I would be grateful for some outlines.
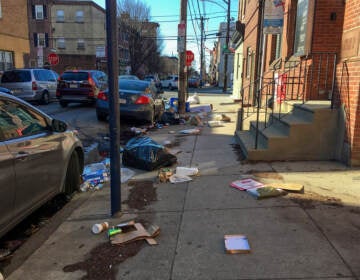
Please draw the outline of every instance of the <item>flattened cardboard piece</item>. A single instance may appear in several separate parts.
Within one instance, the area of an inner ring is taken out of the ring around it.
[[[239,235],[224,235],[225,248],[226,252],[227,253],[231,254],[242,253],[242,254],[251,252],[250,247],[248,240],[246,236],[241,234],[237,234]]]
[[[149,229],[151,233],[150,233],[139,223],[135,223],[134,228],[135,226],[135,230],[129,232],[118,234],[111,238],[111,244],[125,244],[133,241],[145,239],[148,243],[150,245],[156,245],[157,243],[155,239],[153,238],[156,237],[160,232],[160,228],[157,226],[151,226]]]
[[[265,186],[270,186],[274,188],[281,189],[289,192],[304,193],[304,187],[302,184],[292,183],[270,183],[272,184],[268,184]]]
[[[246,179],[242,179],[234,181],[231,184],[230,182],[230,186],[238,189],[244,191],[251,189],[259,188],[264,186],[263,184],[253,179],[249,178],[244,178]]]

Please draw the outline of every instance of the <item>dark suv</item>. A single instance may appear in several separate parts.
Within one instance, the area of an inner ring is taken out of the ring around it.
[[[66,71],[61,74],[58,80],[57,88],[56,92],[56,96],[59,102],[62,107],[66,107],[70,103],[83,103],[94,104],[97,98],[98,93],[108,88],[107,76],[104,72],[95,70],[72,70],[70,71]]]

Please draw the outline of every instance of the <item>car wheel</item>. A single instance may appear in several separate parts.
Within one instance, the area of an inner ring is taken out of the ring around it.
[[[96,114],[98,121],[107,121],[107,114],[99,112],[96,112]]]
[[[60,106],[64,108],[67,107],[68,103],[64,101],[60,101],[59,104],[60,102]]]
[[[42,104],[46,105],[50,103],[50,97],[48,92],[44,92],[42,95],[41,100],[41,104]]]
[[[72,154],[67,168],[65,181],[64,184],[63,191],[66,195],[70,195],[74,193],[75,191],[79,190],[80,182],[80,169],[79,158],[77,152],[74,151]]]

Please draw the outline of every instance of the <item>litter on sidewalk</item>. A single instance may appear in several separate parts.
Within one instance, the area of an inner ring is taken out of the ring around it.
[[[141,223],[136,223],[129,229],[131,230],[123,233],[121,233],[117,234],[111,237],[110,238],[111,244],[124,244],[138,240],[143,240],[145,239],[149,245],[156,245],[158,244],[156,240],[154,238],[160,234],[160,229],[158,226],[154,225],[150,225],[148,229],[145,229]]]
[[[192,135],[199,135],[201,131],[200,129],[185,129],[187,130],[183,130],[179,131],[179,134]]]
[[[241,253],[250,253],[250,246],[247,237],[244,235],[238,234],[240,235],[225,235],[224,237],[225,247],[226,253],[232,254]]]
[[[266,184],[266,186],[270,186],[274,188],[281,189],[290,192],[300,193],[304,193],[304,187],[302,184],[292,183],[269,183],[271,184]]]
[[[170,177],[173,175],[173,171],[169,168],[164,168],[160,169],[158,176],[160,182],[165,182],[169,181]]]
[[[214,120],[216,121],[208,121],[208,126],[211,127],[220,127],[224,126],[223,122],[222,121],[218,121]]]
[[[240,190],[242,191],[246,191],[250,194],[257,199],[261,199],[266,198],[279,196],[287,194],[287,192],[279,188],[272,187],[272,186],[262,184],[262,183],[257,181],[250,178],[246,179],[244,179],[233,181],[230,185],[230,186]]]
[[[185,167],[181,167],[180,166],[176,167],[176,174],[182,176],[193,176],[198,174],[199,172],[198,168]]]

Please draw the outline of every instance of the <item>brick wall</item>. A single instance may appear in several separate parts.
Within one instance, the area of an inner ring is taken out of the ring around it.
[[[357,0],[347,0],[345,4],[344,18],[341,45],[341,49],[339,62],[337,66],[337,97],[339,102],[344,110],[345,134],[345,140],[343,150],[343,158],[345,158],[349,164],[356,166],[360,166],[360,81],[360,19],[359,15],[360,11],[360,2]]]

